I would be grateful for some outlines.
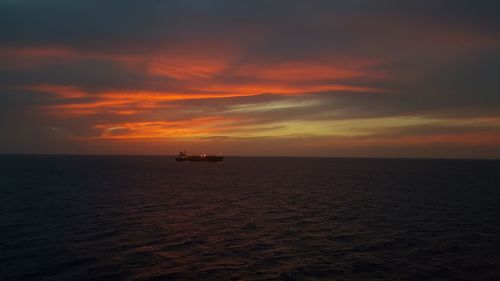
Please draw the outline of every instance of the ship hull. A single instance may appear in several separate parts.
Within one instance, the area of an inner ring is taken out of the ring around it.
[[[223,161],[224,157],[222,156],[188,156],[184,157],[176,157],[175,160],[178,161],[197,161],[212,162],[216,162]]]

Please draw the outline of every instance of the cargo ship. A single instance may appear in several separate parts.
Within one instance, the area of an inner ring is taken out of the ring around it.
[[[185,152],[179,152],[179,153],[175,158],[176,161],[207,161],[212,162],[219,161],[223,161],[224,157],[225,156],[217,155],[209,155],[205,154],[197,155],[191,155]]]

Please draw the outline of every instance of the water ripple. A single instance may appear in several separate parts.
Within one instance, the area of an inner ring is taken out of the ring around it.
[[[169,158],[155,157],[1,156],[0,161],[2,183],[9,183],[0,187],[2,198],[0,212],[0,280],[429,280],[499,280],[500,242],[500,224],[497,217],[500,212],[500,161],[333,159],[229,158],[222,163],[176,163]]]

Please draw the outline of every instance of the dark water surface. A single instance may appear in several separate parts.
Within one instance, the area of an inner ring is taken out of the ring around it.
[[[500,280],[500,161],[454,160],[328,159],[300,158],[227,158],[222,163],[176,162],[170,157],[38,156],[11,156],[0,156],[0,280]]]

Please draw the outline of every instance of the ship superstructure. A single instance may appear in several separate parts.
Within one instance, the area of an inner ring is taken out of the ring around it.
[[[208,161],[212,162],[217,161],[223,161],[224,157],[225,156],[209,154],[193,155],[189,154],[185,151],[181,152],[179,152],[179,153],[175,158],[176,161]]]

